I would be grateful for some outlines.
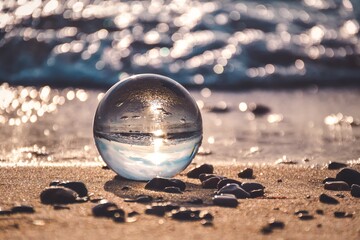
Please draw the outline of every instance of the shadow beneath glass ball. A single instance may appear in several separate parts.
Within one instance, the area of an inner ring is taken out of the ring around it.
[[[187,202],[192,200],[196,198],[200,198],[204,201],[203,205],[211,201],[212,189],[202,189],[200,183],[196,184],[188,182],[185,182],[186,188],[184,192],[180,194],[178,193],[169,193],[158,191],[148,190],[144,188],[147,182],[142,182],[134,181],[123,178],[119,176],[115,176],[114,178],[108,181],[104,185],[104,190],[112,193],[119,197],[129,199],[136,199],[140,195],[147,195],[152,197],[154,202],[158,201],[159,202],[168,201],[176,203],[187,204]]]

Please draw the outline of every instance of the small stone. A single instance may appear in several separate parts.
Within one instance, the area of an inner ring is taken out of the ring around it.
[[[334,214],[335,217],[338,218],[352,218],[353,216],[353,214],[341,211],[335,211]]]
[[[172,186],[170,187],[166,187],[164,190],[164,192],[171,193],[181,194],[182,192],[178,187],[174,187]]]
[[[194,168],[187,173],[187,177],[190,178],[199,178],[200,174],[206,173],[208,174],[212,174],[214,170],[214,169],[213,165],[207,164],[203,164],[199,166]]]
[[[213,198],[213,203],[216,205],[226,207],[237,207],[238,203],[238,201],[236,197],[232,194],[222,194],[220,195],[215,195]]]
[[[317,209],[316,212],[317,214],[322,215],[324,214],[324,211],[321,209]]]
[[[207,189],[216,189],[217,187],[218,182],[221,180],[219,177],[212,177],[207,179],[202,182],[202,188]]]
[[[324,186],[324,187],[326,190],[343,191],[349,191],[350,189],[349,185],[346,182],[342,181],[334,181],[332,182],[326,182]]]
[[[330,177],[328,177],[324,179],[322,183],[325,184],[327,182],[332,182],[337,181],[336,178]]]
[[[176,179],[174,179],[157,177],[151,180],[145,185],[145,189],[157,191],[162,191],[167,187],[177,187],[182,191],[184,191],[186,187],[185,183],[183,181]]]
[[[253,190],[248,193],[250,193],[250,197],[252,198],[256,198],[259,197],[264,196],[264,190],[262,189],[256,189],[258,190]]]
[[[253,169],[249,168],[245,168],[245,169],[241,171],[238,173],[238,177],[243,178],[249,179],[253,178]]]
[[[91,197],[90,202],[95,203],[97,203],[101,201],[102,200],[104,199],[100,197],[101,198],[92,198]]]
[[[187,221],[194,221],[202,219],[199,217],[200,211],[198,210],[191,210],[180,208],[182,209],[177,210],[173,210],[171,216],[172,218],[176,220]]]
[[[134,200],[134,202],[141,203],[148,203],[153,201],[153,197],[152,197],[148,195],[138,195]]]
[[[107,201],[108,200],[102,200],[101,202],[92,208],[92,212],[95,217],[112,217],[114,213],[113,211],[118,209],[117,205],[115,203]]]
[[[180,209],[180,206],[170,203],[164,203],[161,205],[165,207],[165,211],[169,212],[173,210],[177,210]]]
[[[149,215],[164,216],[166,211],[166,207],[164,206],[158,205],[154,205],[152,206],[147,206],[147,210],[146,208],[145,213]]]
[[[103,168],[101,169],[105,170],[109,170],[110,168],[106,165],[105,165],[101,167]]]
[[[207,211],[201,211],[199,215],[200,218],[203,219],[211,221],[214,219],[214,216],[210,213]]]
[[[231,183],[229,184],[228,184],[219,190],[217,191],[217,195],[226,194],[232,194],[237,198],[250,198],[250,194],[242,188],[237,185],[238,184]]]
[[[351,187],[351,194],[353,197],[360,198],[360,185],[356,184],[353,184]]]
[[[10,210],[4,210],[0,208],[0,216],[4,215],[8,215],[12,214],[12,211]]]
[[[221,180],[220,180],[217,185],[217,188],[218,190],[230,183],[234,183],[240,186],[241,186],[242,183],[241,182],[234,179],[230,179],[226,178]]]
[[[336,176],[336,179],[339,181],[343,181],[347,183],[350,187],[353,183],[354,184],[360,185],[360,172],[357,171],[353,169],[349,168],[344,168],[340,170]]]
[[[262,104],[260,104],[250,103],[248,106],[248,110],[254,114],[256,116],[262,116],[267,114],[272,110],[269,107]]]
[[[248,182],[246,183],[242,183],[240,187],[246,191],[249,192],[256,190],[262,189],[263,191],[265,188],[262,184],[254,182]]]
[[[133,212],[129,212],[128,215],[129,218],[134,217],[139,215],[141,214],[136,211],[131,211]]]
[[[201,182],[202,182],[208,179],[213,177],[217,177],[223,179],[224,177],[216,175],[217,174],[211,174],[203,173],[199,175],[199,178]]]
[[[339,202],[338,200],[326,194],[321,194],[319,197],[320,202],[328,204],[338,204]]]
[[[62,186],[66,188],[70,189],[78,193],[79,197],[82,197],[87,196],[88,192],[88,191],[85,184],[82,182],[78,182],[72,181],[74,182],[61,182],[57,185],[60,186]]]
[[[54,205],[53,206],[54,210],[64,210],[65,209],[69,210],[71,208],[65,205],[60,204],[56,204]]]
[[[273,232],[272,226],[271,228],[269,225],[265,225],[267,226],[262,227],[260,231],[261,231],[262,234],[269,234]]]
[[[206,227],[213,226],[213,221],[211,220],[202,219],[201,222],[202,225]]]
[[[298,218],[301,220],[310,220],[314,219],[313,215],[300,213],[299,215],[298,213]]]
[[[303,214],[308,214],[310,213],[306,210],[297,210],[293,213],[296,215]]]
[[[273,219],[272,218],[269,222],[268,226],[272,228],[273,229],[283,229],[285,226],[284,222]]]
[[[278,179],[277,181],[278,183],[282,183],[283,182],[282,179]]]
[[[40,195],[41,202],[44,204],[64,204],[73,203],[77,202],[78,198],[78,193],[70,189],[64,187],[56,186],[54,187],[49,187],[44,189]]]
[[[35,211],[33,207],[28,205],[19,205],[12,207],[11,210],[12,213],[34,213]]]
[[[185,203],[194,204],[203,204],[203,200],[199,198],[195,198],[190,200],[189,200]]]
[[[109,213],[114,222],[121,223],[125,222],[125,211],[122,209],[113,209],[115,210],[111,210]]]
[[[334,170],[342,168],[347,167],[347,164],[338,162],[329,162],[327,166],[329,170]]]

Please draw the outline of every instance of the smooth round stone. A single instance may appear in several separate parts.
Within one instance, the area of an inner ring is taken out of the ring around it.
[[[59,187],[50,187],[46,188],[41,192],[40,197],[41,202],[45,204],[63,204],[74,203],[78,201],[78,197],[79,197],[78,193],[70,189],[63,187],[57,186]]]
[[[263,191],[265,188],[262,184],[254,182],[245,182],[247,183],[242,183],[240,187],[246,191],[249,192],[256,190],[262,189]]]
[[[118,209],[117,205],[115,203],[106,201],[107,200],[102,200],[101,202],[92,208],[92,212],[95,217],[111,217],[114,215],[113,211]]]
[[[238,201],[236,197],[232,194],[222,194],[220,195],[215,195],[213,198],[213,202],[215,205],[227,207],[237,207],[238,203]]]
[[[12,213],[34,213],[35,211],[35,210],[32,206],[26,205],[18,205],[11,208],[11,210]]]
[[[159,191],[163,191],[165,188],[170,187],[176,187],[180,189],[182,191],[184,191],[186,187],[186,184],[182,181],[178,179],[164,178],[158,177],[156,177],[152,179],[145,185],[145,189]]]
[[[349,191],[350,189],[349,185],[346,182],[342,181],[334,181],[332,182],[327,182],[324,184],[324,188],[327,190],[340,191]]]
[[[140,74],[128,78],[119,82],[107,91],[99,104],[95,115],[93,131],[96,145],[102,158],[111,169],[121,176],[128,179],[145,181],[157,177],[172,177],[186,168],[195,156],[202,141],[202,120],[200,111],[195,101],[186,89],[172,79],[157,74]]]
[[[201,174],[212,174],[214,170],[214,169],[213,165],[209,164],[203,164],[199,166],[192,169],[187,173],[187,177],[190,178],[199,178]]]
[[[329,170],[334,170],[346,167],[347,165],[348,164],[337,162],[329,162],[327,166]]]
[[[228,184],[219,190],[217,192],[218,195],[225,194],[232,194],[237,198],[249,198],[251,197],[249,193],[242,188],[237,185],[238,184],[231,183],[229,184]]]
[[[338,200],[326,194],[321,194],[319,197],[320,202],[328,204],[338,204],[339,202]]]
[[[233,183],[239,185],[240,187],[242,183],[241,182],[234,179],[230,179],[226,178],[218,182],[217,187],[218,190],[227,185],[228,184]]]
[[[60,182],[58,185],[58,186],[62,186],[73,190],[74,191],[78,193],[79,197],[83,197],[87,196],[88,192],[86,185],[82,182],[74,182],[76,181],[71,182],[65,181],[66,182]]]
[[[216,189],[217,187],[218,182],[221,180],[219,177],[212,177],[208,179],[207,179],[202,182],[202,188],[207,189]]]
[[[352,184],[356,184],[360,185],[360,172],[359,172],[354,169],[348,168],[344,168],[340,170],[336,176],[336,178],[338,181],[342,181],[346,182],[350,187]]]
[[[247,168],[243,170],[238,173],[238,177],[242,178],[246,178],[249,179],[253,178],[253,169],[249,168]]]

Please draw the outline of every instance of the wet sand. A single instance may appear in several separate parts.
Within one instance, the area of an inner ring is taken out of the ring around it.
[[[253,166],[255,179],[251,180],[262,183],[266,188],[264,197],[253,199],[239,199],[240,203],[237,208],[218,207],[211,204],[212,189],[202,189],[199,180],[187,178],[184,174],[187,170],[175,177],[186,182],[187,190],[182,194],[174,194],[150,191],[144,189],[145,183],[129,181],[117,178],[111,170],[106,170],[99,167],[34,167],[0,168],[0,205],[3,209],[11,207],[16,203],[24,203],[33,205],[36,212],[32,214],[17,214],[0,216],[0,239],[133,239],[312,239],[360,239],[360,199],[352,197],[349,192],[341,192],[324,190],[322,180],[326,177],[335,176],[338,170],[328,170],[324,168],[314,168],[285,165],[279,166]],[[69,204],[70,209],[54,210],[52,206],[40,204],[39,193],[54,179],[83,181],[87,186],[93,197],[102,197],[116,203],[127,212],[135,210],[140,213],[135,223],[116,223],[109,219],[96,218],[92,216],[91,209],[95,204],[90,202],[74,204]],[[166,217],[160,217],[144,214],[146,204],[124,202],[124,197],[132,197],[139,194],[147,194],[157,198],[161,196],[166,200],[187,207],[209,211],[214,217],[213,226],[204,226],[199,222],[182,222]],[[241,165],[231,165],[225,166],[215,165],[215,173],[237,179],[237,173],[245,166]],[[261,228],[274,218],[285,223],[284,229],[278,229],[267,235],[261,233]],[[318,198],[321,193],[326,193],[338,199],[341,204],[331,205],[320,203]],[[307,210],[315,217],[311,220],[301,220],[293,213],[298,210]],[[353,218],[334,218],[334,211],[345,211],[353,214]],[[184,202],[194,197],[201,197],[204,201],[203,205],[189,205]],[[324,215],[319,215],[314,212],[318,209],[324,210]],[[127,184],[131,189],[126,191],[120,189]],[[336,193],[343,193],[344,198],[335,197]],[[360,170],[359,165],[352,167]]]

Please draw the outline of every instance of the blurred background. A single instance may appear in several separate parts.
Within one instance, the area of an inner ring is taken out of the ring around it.
[[[249,87],[283,87],[302,86],[310,84],[329,85],[359,84],[360,72],[360,54],[359,31],[360,5],[358,0],[274,0],[238,1],[232,0],[214,1],[177,0],[169,1],[155,0],[151,1],[49,0],[18,1],[6,0],[0,2],[0,81],[12,84],[33,85],[98,87],[107,88],[119,80],[133,74],[150,72],[168,76],[189,87],[208,86],[225,89]]]

